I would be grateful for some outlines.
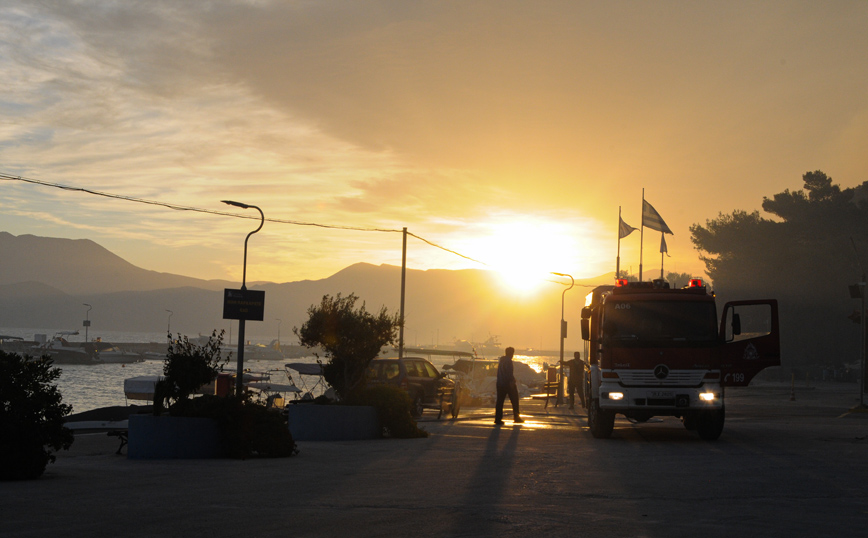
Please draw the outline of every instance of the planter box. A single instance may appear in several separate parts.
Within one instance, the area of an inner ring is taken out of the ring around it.
[[[129,419],[128,442],[127,454],[129,459],[196,459],[221,457],[223,454],[217,422],[211,419],[200,418],[144,415],[131,415]]]
[[[290,431],[295,441],[327,441],[376,439],[382,437],[382,431],[375,407],[362,406],[325,405],[306,404],[297,404],[288,406],[288,421]]]

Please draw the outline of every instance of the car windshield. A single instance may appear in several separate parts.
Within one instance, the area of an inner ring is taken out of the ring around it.
[[[400,373],[400,368],[398,362],[392,362],[384,364],[383,373],[383,377],[387,380],[391,380],[399,377]]]
[[[425,362],[426,363],[422,363],[427,371],[427,377],[435,378],[439,377],[439,375],[436,369],[432,364]]]
[[[717,342],[716,313],[714,303],[694,301],[636,301],[628,302],[610,301],[605,304],[603,328],[605,337],[614,345],[653,345],[664,341],[668,346],[681,341],[686,345],[709,345]]]
[[[417,361],[407,361],[406,364],[407,371],[407,375],[411,377],[429,377],[424,363]]]

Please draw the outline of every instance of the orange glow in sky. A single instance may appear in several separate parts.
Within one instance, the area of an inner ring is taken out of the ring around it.
[[[559,271],[583,279],[615,271],[618,207],[628,225],[640,226],[642,189],[675,234],[667,237],[666,270],[703,275],[704,267],[690,241],[689,226],[737,210],[759,210],[764,196],[801,188],[801,174],[820,168],[846,189],[868,179],[868,3],[863,1],[813,2],[531,2],[413,3],[369,9],[368,4],[231,0],[217,3],[41,3],[7,0],[0,7],[0,73],[5,81],[0,107],[0,173],[150,200],[225,212],[224,198],[260,206],[269,219],[333,225],[333,229],[271,222],[250,240],[248,280],[284,282],[325,278],[356,262],[401,265],[401,228],[487,266],[413,240],[407,264],[416,269],[491,268],[518,294],[532,293]],[[182,211],[4,180],[0,194],[0,232],[93,240],[139,267],[202,278],[241,281],[242,245],[252,221]],[[621,241],[621,268],[639,272],[639,233]],[[659,272],[658,234],[645,234],[644,270]]]

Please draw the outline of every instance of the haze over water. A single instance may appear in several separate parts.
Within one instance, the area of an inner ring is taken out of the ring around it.
[[[160,359],[149,359],[142,362],[125,364],[73,365],[56,365],[62,372],[57,382],[65,403],[73,406],[73,414],[104,407],[135,405],[145,405],[149,402],[126,399],[123,391],[124,379],[146,375],[162,375],[164,361]],[[119,344],[129,343],[160,342],[165,338],[164,334],[109,331],[89,331],[89,338],[102,337],[103,341]],[[245,368],[255,372],[272,371],[272,381],[285,382],[284,364],[291,362],[316,362],[316,357],[308,356],[283,360],[245,360]],[[0,334],[32,340],[35,334],[46,334],[49,339],[57,330],[37,328],[0,328]],[[555,366],[558,358],[550,356],[515,355],[515,360],[525,363],[538,372],[543,371],[545,365]],[[455,362],[451,357],[433,356],[429,359],[442,372],[443,366]],[[224,371],[235,372],[238,364],[234,360],[224,364]],[[70,342],[84,342],[84,331],[78,335],[69,337]],[[397,356],[397,353],[383,353],[385,357]],[[492,356],[484,359],[497,359]]]

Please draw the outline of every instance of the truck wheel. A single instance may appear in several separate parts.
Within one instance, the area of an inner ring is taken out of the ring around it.
[[[692,431],[696,430],[698,422],[696,415],[686,415],[682,417],[682,421],[684,426],[687,430]]]
[[[698,419],[697,424],[697,429],[701,438],[705,440],[715,440],[719,438],[723,430],[725,419],[725,408],[715,411],[708,411],[701,414]]]
[[[611,411],[607,411],[600,409],[599,403],[599,399],[592,399],[588,411],[588,425],[593,437],[598,438],[609,438],[613,432],[615,414]]]

